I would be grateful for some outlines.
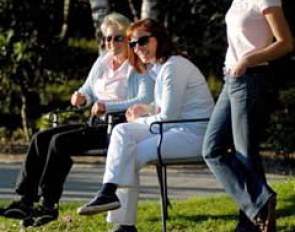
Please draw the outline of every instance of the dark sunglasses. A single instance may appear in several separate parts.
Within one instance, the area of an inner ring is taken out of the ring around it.
[[[112,36],[105,36],[103,37],[104,41],[109,42],[111,42],[113,40],[115,42],[123,42],[125,37],[126,36],[120,35],[116,35]]]
[[[138,43],[139,46],[146,46],[144,45],[148,44],[150,36],[151,37],[153,36],[151,35],[148,35],[140,37],[137,41],[133,41],[129,42],[129,47],[132,49],[134,49]]]

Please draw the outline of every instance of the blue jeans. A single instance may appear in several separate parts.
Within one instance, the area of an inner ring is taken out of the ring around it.
[[[203,155],[207,165],[226,190],[235,200],[241,209],[250,219],[254,219],[260,210],[275,193],[267,184],[259,152],[259,145],[261,133],[267,119],[267,96],[269,88],[267,80],[268,78],[266,72],[260,73],[248,73],[237,78],[225,76],[225,83],[210,120],[205,137],[203,148]]]

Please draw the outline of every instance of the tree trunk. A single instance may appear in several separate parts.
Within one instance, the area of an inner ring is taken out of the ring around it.
[[[29,142],[30,140],[31,135],[30,130],[28,125],[27,110],[27,100],[25,94],[22,94],[21,98],[22,102],[21,110],[22,126],[26,141]]]

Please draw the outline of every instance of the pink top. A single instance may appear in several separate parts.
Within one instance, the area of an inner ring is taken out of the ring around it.
[[[119,68],[115,70],[112,69],[112,60],[111,56],[108,56],[107,59],[106,63],[103,68],[105,69],[102,73],[102,77],[97,79],[95,85],[95,89],[97,96],[100,96],[100,100],[105,101],[122,101],[127,99],[127,81],[128,63],[126,60],[125,62],[121,64]]]
[[[273,35],[267,22],[263,14],[264,10],[270,7],[277,6],[281,6],[281,0],[233,0],[232,4],[226,15],[225,19],[227,27],[227,33],[228,47],[225,60],[225,67],[229,69],[233,67],[236,63],[239,60],[247,53],[253,50],[265,47],[272,43],[273,39]]]

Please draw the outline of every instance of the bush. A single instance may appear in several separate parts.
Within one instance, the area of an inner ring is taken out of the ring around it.
[[[270,126],[268,130],[269,137],[268,142],[271,146],[273,150],[277,152],[278,154],[282,154],[286,156],[290,154],[295,152],[295,127],[294,129],[295,123],[295,88],[289,88],[291,89],[281,91],[279,97],[279,102],[281,107],[274,112],[271,116],[270,122]]]

